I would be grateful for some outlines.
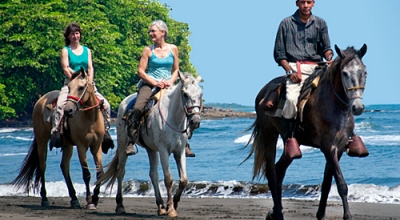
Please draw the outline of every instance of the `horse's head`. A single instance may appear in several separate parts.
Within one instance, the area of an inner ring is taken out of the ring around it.
[[[362,102],[362,98],[363,92],[365,88],[367,74],[366,67],[361,59],[366,54],[367,48],[365,43],[360,50],[356,50],[352,47],[349,47],[344,51],[340,49],[335,44],[335,50],[338,54],[338,58],[336,58],[340,60],[340,66],[342,83],[345,91],[344,91],[349,101],[353,115],[360,115],[363,111],[365,107]]]
[[[88,100],[90,99],[90,93],[93,93],[93,86],[89,84],[89,79],[88,75],[85,70],[82,67],[80,70],[72,74],[72,78],[68,85],[69,93],[66,105],[64,109],[64,115],[67,117],[72,117],[77,111],[82,109],[87,101]]]
[[[196,76],[198,77],[194,79],[193,75],[186,73],[181,73],[179,70],[179,76],[182,83],[183,84],[182,89],[182,96],[185,112],[188,118],[190,128],[192,131],[196,129],[200,126],[201,119],[200,114],[202,110],[202,90],[199,84],[202,79],[200,75]]]

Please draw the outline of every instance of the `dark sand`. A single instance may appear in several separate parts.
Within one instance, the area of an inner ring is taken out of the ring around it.
[[[116,215],[115,212],[116,203],[114,198],[101,198],[100,202],[96,210],[93,211],[84,209],[70,209],[69,204],[70,198],[65,197],[49,198],[52,207],[40,207],[40,197],[0,197],[0,219],[20,220],[25,219],[91,219],[95,220],[110,219],[170,219],[165,216],[158,216],[154,198],[124,198],[124,202],[125,208],[128,213],[123,215]],[[178,219],[265,219],[266,214],[272,207],[272,203],[271,199],[260,199],[206,198],[183,198],[179,204],[178,210]],[[375,220],[388,219],[395,220],[400,219],[400,205],[392,204],[360,203],[350,203],[350,207],[354,220]],[[318,201],[283,200],[285,219],[291,220],[306,219],[316,219],[315,216],[318,206]],[[326,217],[327,220],[334,219],[342,219],[343,211],[341,203],[337,202],[328,202]],[[86,204],[84,198],[79,198],[82,207]]]

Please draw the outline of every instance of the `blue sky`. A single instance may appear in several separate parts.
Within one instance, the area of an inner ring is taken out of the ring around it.
[[[296,9],[295,0],[270,1],[266,0],[230,1],[226,0],[160,0],[161,3],[165,3],[171,7],[170,16],[177,21],[188,23],[191,33],[189,40],[192,50],[190,55],[191,61],[205,81],[202,83],[205,102],[234,103],[253,106],[256,95],[265,84],[276,76],[284,74],[282,68],[277,66],[273,58],[273,48],[278,25],[283,18],[293,14]],[[324,18],[328,25],[332,48],[336,44],[344,50],[347,46],[354,46],[357,50],[365,43],[369,47],[363,59],[364,63],[367,67],[368,75],[366,88],[363,99],[365,105],[380,104],[400,104],[400,72],[398,66],[400,62],[400,15],[398,11],[400,4],[399,0],[372,1],[358,0],[339,0],[333,1],[317,0],[313,9],[313,14]]]

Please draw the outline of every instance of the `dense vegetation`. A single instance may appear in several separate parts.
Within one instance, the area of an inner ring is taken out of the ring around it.
[[[64,28],[71,22],[76,22],[80,24],[83,30],[81,43],[92,50],[96,84],[99,90],[109,101],[114,111],[118,108],[119,102],[128,95],[136,91],[136,85],[139,80],[136,73],[139,60],[144,46],[151,44],[147,31],[149,24],[156,19],[164,20],[169,28],[169,37],[167,41],[178,46],[180,54],[180,70],[195,73],[195,69],[190,62],[189,54],[191,50],[188,39],[190,33],[188,24],[173,20],[169,15],[170,7],[157,1],[147,0],[84,0],[1,0],[0,6],[0,120],[22,116],[30,116],[35,102],[44,94],[52,90],[61,89],[63,78],[60,62],[60,50],[64,46],[63,35]]]

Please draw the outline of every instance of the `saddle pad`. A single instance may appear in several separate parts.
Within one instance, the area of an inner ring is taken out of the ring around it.
[[[129,109],[133,109],[133,107],[136,101],[137,97],[134,98],[130,101],[132,102],[129,102],[126,109],[129,110]],[[145,107],[145,111],[151,110],[149,109],[154,105],[155,101],[154,99],[151,99],[146,108]]]

